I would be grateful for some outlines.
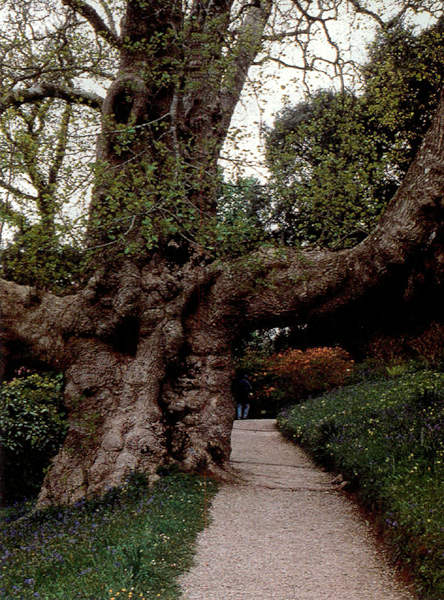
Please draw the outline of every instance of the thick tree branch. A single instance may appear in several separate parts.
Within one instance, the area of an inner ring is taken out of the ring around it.
[[[0,188],[2,188],[16,197],[21,198],[25,200],[35,201],[39,198],[35,195],[33,195],[23,191],[10,184],[6,181],[0,178]]]
[[[428,249],[440,230],[444,211],[444,94],[432,125],[402,184],[376,229],[359,245],[351,249],[338,252],[323,251],[306,253],[296,249],[267,250],[241,260],[230,270],[223,273],[213,293],[217,305],[229,304],[236,306],[245,322],[255,323],[279,324],[287,320],[305,322],[311,318],[329,314],[361,298],[368,292],[391,277],[394,272],[403,272],[405,282],[409,275],[409,260]]]
[[[263,33],[271,12],[272,6],[272,2],[266,0],[255,4],[251,4],[245,16],[238,35],[238,39],[233,51],[233,63],[223,82],[223,87],[221,95],[222,119],[222,129],[228,130],[229,123],[239,99],[247,77],[249,69],[260,50]]]
[[[350,2],[355,9],[357,13],[369,16],[376,21],[381,28],[385,28],[386,24],[377,13],[363,6],[359,0],[350,0]],[[406,11],[404,9],[399,13],[401,14]]]
[[[197,33],[201,33],[206,29],[205,25],[213,19],[222,15],[229,16],[235,0],[194,0],[194,1],[190,10],[190,17],[188,21],[190,25],[190,31]]]
[[[98,0],[98,1],[102,7],[105,12],[107,19],[109,28],[113,34],[117,37],[118,37],[117,29],[114,20],[113,14],[106,0]]]
[[[85,105],[95,109],[102,109],[103,98],[94,93],[74,88],[70,88],[45,82],[40,82],[29,88],[12,91],[4,95],[0,100],[0,115],[4,113],[9,107],[17,107],[27,103],[33,103],[41,101],[48,98],[56,98],[64,100],[69,103]]]
[[[16,361],[23,358],[25,363],[31,361],[44,364],[54,369],[65,369],[72,358],[72,349],[70,345],[80,338],[87,339],[95,338],[109,343],[121,323],[135,314],[141,295],[139,284],[139,270],[130,264],[121,269],[117,285],[118,291],[110,307],[107,301],[102,305],[98,288],[103,285],[103,276],[109,283],[109,273],[105,276],[103,271],[97,271],[84,288],[76,294],[60,297],[48,292],[30,286],[20,285],[0,278],[0,352],[8,352],[6,360],[10,357]]]
[[[48,186],[56,186],[58,175],[64,160],[68,143],[68,134],[70,121],[72,114],[72,108],[69,103],[65,108],[65,109],[62,115],[55,152],[53,164],[51,165],[48,176]]]
[[[116,34],[115,30],[109,28],[101,17],[88,3],[81,0],[62,0],[63,4],[69,7],[82,16],[90,23],[96,33],[114,47],[118,49],[121,45],[121,40]]]

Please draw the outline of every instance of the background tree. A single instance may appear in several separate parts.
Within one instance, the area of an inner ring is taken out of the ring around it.
[[[275,219],[278,224],[278,235],[284,244],[323,247],[335,249],[353,246],[368,235],[401,182],[428,128],[437,105],[444,75],[442,60],[443,42],[443,23],[440,19],[434,26],[415,35],[413,29],[397,21],[380,31],[370,48],[369,61],[363,68],[363,93],[321,91],[299,104],[285,108],[267,134],[267,164],[271,171]]]
[[[231,430],[234,413],[231,392],[233,342],[243,327],[275,326],[335,315],[342,308],[350,313],[357,302],[374,301],[375,294],[384,295],[389,281],[400,290],[407,288],[413,264],[422,262],[440,233],[444,179],[442,166],[444,105],[440,105],[432,126],[393,203],[373,233],[354,249],[337,253],[326,251],[303,254],[298,249],[261,247],[238,258],[215,256],[212,250],[217,232],[218,158],[250,66],[262,58],[263,44],[289,38],[306,48],[306,36],[321,32],[334,51],[326,24],[342,11],[342,1],[324,8],[292,2],[207,0],[129,0],[113,3],[64,0],[53,7],[91,30],[85,57],[97,56],[102,51],[118,58],[117,70],[102,99],[81,86],[81,74],[66,83],[63,68],[48,74],[43,57],[35,56],[35,79],[11,83],[2,89],[0,112],[56,98],[64,103],[100,107],[100,130],[94,164],[94,181],[84,242],[89,258],[88,274],[75,294],[60,296],[0,279],[3,360],[8,373],[18,363],[66,371],[64,398],[70,427],[63,446],[46,478],[40,496],[40,505],[73,501],[122,482],[129,471],[139,470],[153,477],[159,465],[175,463],[186,469],[224,474],[230,451]],[[11,0],[9,6],[38,11],[43,5],[38,1]],[[75,36],[69,46],[81,68],[85,64]],[[35,38],[46,38],[46,25],[37,19],[33,24]],[[339,55],[328,63],[339,70]],[[355,0],[351,6],[363,10]],[[120,28],[114,23],[121,15]]]
[[[217,234],[215,250],[222,255],[238,256],[255,248],[260,244],[270,243],[271,213],[271,198],[267,186],[262,184],[257,178],[251,177],[240,177],[234,182],[222,181],[217,199]]]
[[[59,291],[72,284],[79,271],[83,221],[87,204],[88,188],[93,178],[88,164],[94,160],[94,141],[99,123],[100,98],[96,94],[75,92],[75,83],[85,79],[99,87],[110,79],[115,69],[112,52],[107,54],[99,47],[90,44],[88,29],[74,12],[58,11],[58,2],[6,2],[1,15],[2,20],[0,89],[2,100],[0,104],[0,217],[1,274],[19,282]]]
[[[368,115],[358,97],[350,93],[322,92],[316,94],[313,98],[285,110],[276,121],[274,129],[268,133],[267,161],[272,173],[272,189],[279,237],[286,245],[296,245],[335,248],[349,247],[364,239],[375,225],[383,207],[398,185],[397,173],[390,169],[388,152],[390,147],[384,133],[375,131],[373,126],[369,126]]]
[[[365,89],[364,100],[372,123],[378,123],[380,128],[392,143],[394,168],[399,169],[400,179],[404,175],[413,159],[430,124],[437,106],[442,88],[444,76],[444,71],[441,58],[444,45],[444,22],[441,17],[434,25],[419,32],[401,22],[396,22],[390,27],[379,33],[369,49],[369,60],[362,70]]]

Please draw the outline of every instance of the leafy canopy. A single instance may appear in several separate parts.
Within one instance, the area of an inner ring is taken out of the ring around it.
[[[405,174],[431,121],[442,85],[444,70],[441,56],[444,49],[443,24],[440,20],[436,25],[415,36],[412,28],[397,24],[380,32],[370,48],[369,61],[363,68],[364,93],[320,91],[301,103],[286,107],[279,115],[273,128],[267,132],[267,163],[272,175],[271,184],[276,222],[281,240],[285,243],[336,249],[355,245],[370,232]]]

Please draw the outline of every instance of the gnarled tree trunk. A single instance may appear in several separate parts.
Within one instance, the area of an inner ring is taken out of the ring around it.
[[[65,359],[67,363],[65,399],[69,411],[70,429],[64,447],[57,457],[45,481],[39,503],[69,503],[90,493],[102,492],[111,486],[121,484],[130,472],[137,470],[153,477],[160,465],[176,463],[186,470],[220,473],[230,453],[230,432],[234,414],[231,393],[232,368],[230,343],[232,335],[221,317],[206,306],[201,293],[205,285],[201,268],[185,269],[174,276],[165,261],[156,258],[142,270],[123,268],[116,274],[121,291],[127,284],[130,288],[122,295],[128,300],[121,315],[107,315],[102,297],[89,319],[97,324],[94,334],[81,331],[67,340],[65,347]],[[98,301],[92,292],[86,310]]]

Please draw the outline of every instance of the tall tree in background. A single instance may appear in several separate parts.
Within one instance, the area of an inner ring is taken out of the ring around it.
[[[312,98],[284,110],[268,134],[267,147],[267,162],[272,173],[271,187],[275,204],[275,213],[279,236],[284,244],[338,249],[352,246],[363,240],[374,227],[383,207],[391,197],[399,183],[396,170],[391,168],[389,153],[390,145],[384,132],[376,130],[360,98],[351,93],[321,91]]]
[[[435,25],[415,35],[412,29],[397,21],[380,31],[370,48],[368,63],[362,68],[364,93],[320,91],[307,100],[285,108],[267,134],[267,163],[271,171],[274,202],[274,217],[281,241],[287,244],[338,249],[352,246],[365,238],[373,228],[404,177],[430,124],[438,103],[444,75],[444,65],[441,57],[444,49],[443,22],[441,18]]]
[[[76,99],[74,83],[87,78],[99,85],[112,77],[112,53],[107,54],[99,47],[91,46],[85,27],[73,12],[58,11],[58,2],[26,3],[17,1],[4,3],[0,13],[2,22],[0,87],[2,100],[0,104],[0,211],[1,274],[20,282],[57,290],[64,288],[78,271],[82,216],[85,211],[85,190],[92,177],[86,163],[94,161],[94,142],[99,123],[100,98],[97,94],[77,91]]]
[[[2,360],[11,365],[15,360],[66,371],[65,402],[69,413],[70,431],[47,476],[40,495],[40,504],[71,501],[120,483],[130,470],[140,470],[152,476],[160,464],[178,463],[182,468],[222,473],[229,456],[233,409],[231,393],[233,339],[242,327],[310,320],[347,306],[396,277],[399,286],[408,285],[412,261],[418,261],[440,231],[444,187],[443,146],[444,105],[440,105],[433,124],[397,196],[374,232],[356,248],[338,253],[326,251],[302,254],[298,250],[260,247],[237,259],[215,255],[218,186],[217,161],[250,67],[257,59],[265,42],[291,39],[306,50],[308,37],[316,29],[326,32],[329,20],[338,17],[344,3],[314,6],[291,2],[204,0],[128,0],[120,2],[73,0],[54,1],[55,14],[63,14],[54,26],[41,23],[43,3],[10,0],[10,8],[33,9],[31,31],[36,43],[67,25],[60,47],[54,41],[58,66],[33,51],[21,77],[5,81],[0,96],[0,113],[20,109],[24,115],[50,100],[100,110],[101,126],[94,163],[94,187],[89,207],[84,244],[90,257],[87,278],[77,293],[61,297],[1,279]],[[109,56],[118,56],[118,66],[103,98],[91,88],[91,78]],[[85,46],[81,39],[87,25],[93,32]],[[340,68],[339,56],[328,64]],[[37,216],[43,228],[45,220],[41,210]],[[369,12],[353,0],[354,9]],[[115,14],[123,16],[118,29]],[[48,196],[50,205],[58,197]]]

